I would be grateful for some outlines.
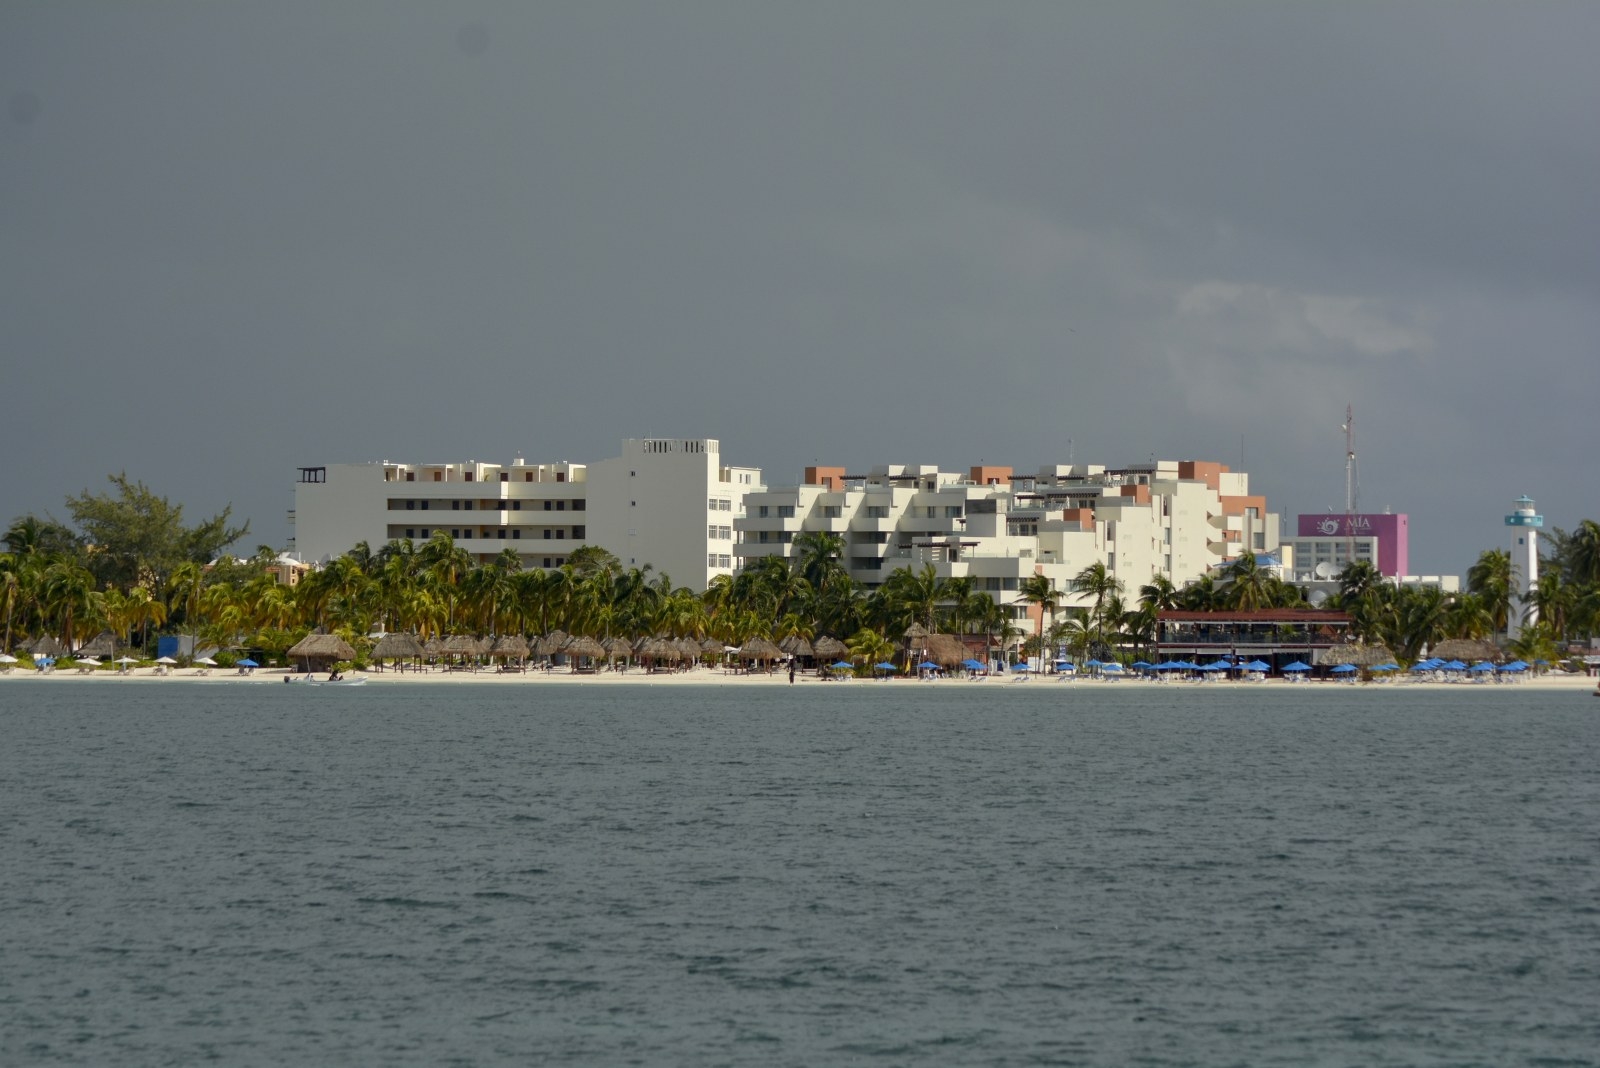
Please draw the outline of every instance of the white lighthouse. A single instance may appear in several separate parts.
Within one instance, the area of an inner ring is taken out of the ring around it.
[[[1543,517],[1535,513],[1535,501],[1524,495],[1515,502],[1515,511],[1505,517],[1505,524],[1512,529],[1512,543],[1510,547],[1512,593],[1510,617],[1508,621],[1508,639],[1516,639],[1524,619],[1529,624],[1537,622],[1537,607],[1532,603],[1538,580],[1537,531],[1543,524]]]

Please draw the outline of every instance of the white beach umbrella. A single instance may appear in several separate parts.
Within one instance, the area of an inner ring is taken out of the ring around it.
[[[157,659],[154,663],[166,665],[176,665],[177,661],[170,657],[164,656]]]
[[[0,654],[0,663],[9,664],[14,664],[18,662],[19,659],[9,654]]]
[[[93,657],[84,657],[77,659],[76,663],[80,666],[93,667],[100,667],[102,663]]]
[[[216,666],[216,661],[209,657],[203,657],[196,660],[194,663],[207,666]]]
[[[126,665],[139,662],[134,658],[125,656],[114,661],[114,663]]]

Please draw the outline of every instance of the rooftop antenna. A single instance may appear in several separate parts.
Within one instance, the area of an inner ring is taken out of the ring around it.
[[[1073,440],[1070,436],[1067,440],[1068,452],[1068,465],[1069,467],[1073,466],[1074,460],[1074,451]]]
[[[1341,429],[1345,433],[1346,469],[1345,525],[1347,545],[1347,564],[1353,564],[1355,560],[1355,530],[1354,521],[1357,505],[1356,454],[1353,442],[1353,406],[1347,404],[1346,419]]]

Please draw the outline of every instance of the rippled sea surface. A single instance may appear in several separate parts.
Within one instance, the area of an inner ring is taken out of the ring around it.
[[[1588,1064],[1600,1062],[1600,711],[1586,693],[1270,687],[1248,690],[1116,685],[855,683],[790,687],[372,685],[353,689],[38,680],[0,687],[0,1064],[30,1064],[856,1064]]]

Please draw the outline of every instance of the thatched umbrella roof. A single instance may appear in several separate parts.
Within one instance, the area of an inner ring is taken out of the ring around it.
[[[533,648],[536,655],[547,656],[553,656],[561,652],[571,637],[564,631],[559,629],[555,629],[535,641]]]
[[[740,658],[767,661],[781,659],[784,653],[777,645],[766,639],[757,637],[750,639],[743,643],[739,652]]]
[[[355,650],[345,641],[335,634],[313,633],[308,635],[289,649],[286,655],[293,658],[346,660],[355,658]]]
[[[607,639],[601,643],[609,657],[628,657],[634,654],[634,644],[624,637],[616,636]]]
[[[478,642],[472,635],[452,635],[445,638],[441,644],[440,652],[445,655],[477,655],[479,651]]]
[[[707,638],[699,643],[700,653],[707,654],[721,654],[724,648],[723,643],[713,638]]]
[[[959,665],[967,656],[965,646],[959,638],[953,635],[941,634],[927,635],[925,652],[928,659],[933,662],[947,667]]]
[[[676,660],[681,659],[681,651],[676,644],[664,638],[658,637],[652,637],[645,640],[636,647],[636,652],[639,656],[657,660]]]
[[[786,653],[799,657],[810,657],[815,655],[810,641],[801,635],[790,635],[779,642],[778,647]]]
[[[33,656],[59,657],[66,654],[66,650],[59,640],[52,636],[46,635],[25,646],[25,650]]]
[[[90,641],[76,651],[76,655],[80,657],[109,657],[115,655],[115,636],[107,629],[101,632]]]
[[[570,656],[579,657],[599,658],[605,656],[605,649],[595,638],[584,636],[569,639],[561,650]]]
[[[491,654],[495,656],[518,657],[526,657],[530,651],[529,643],[520,635],[503,635],[494,642],[490,650]]]
[[[436,636],[428,639],[422,647],[424,657],[435,658],[443,654],[443,640]]]
[[[699,642],[688,638],[680,638],[672,642],[673,646],[685,660],[696,660],[703,654],[703,650]]]
[[[848,651],[846,644],[839,640],[826,635],[812,642],[813,652],[816,657],[827,659],[840,657]]]
[[[904,638],[908,644],[925,639],[929,633],[919,622],[913,622],[903,633]]]
[[[1500,658],[1501,652],[1497,645],[1490,641],[1471,639],[1448,639],[1439,643],[1430,650],[1432,656],[1448,660],[1457,659],[1468,662],[1482,660],[1496,660]]]
[[[384,634],[375,645],[372,654],[375,659],[397,659],[407,657],[420,657],[424,655],[423,647],[412,634],[401,632]]]
[[[1352,643],[1334,648],[1330,653],[1334,663],[1348,663],[1358,667],[1371,667],[1375,665],[1390,662],[1394,659],[1394,655],[1385,645]]]

